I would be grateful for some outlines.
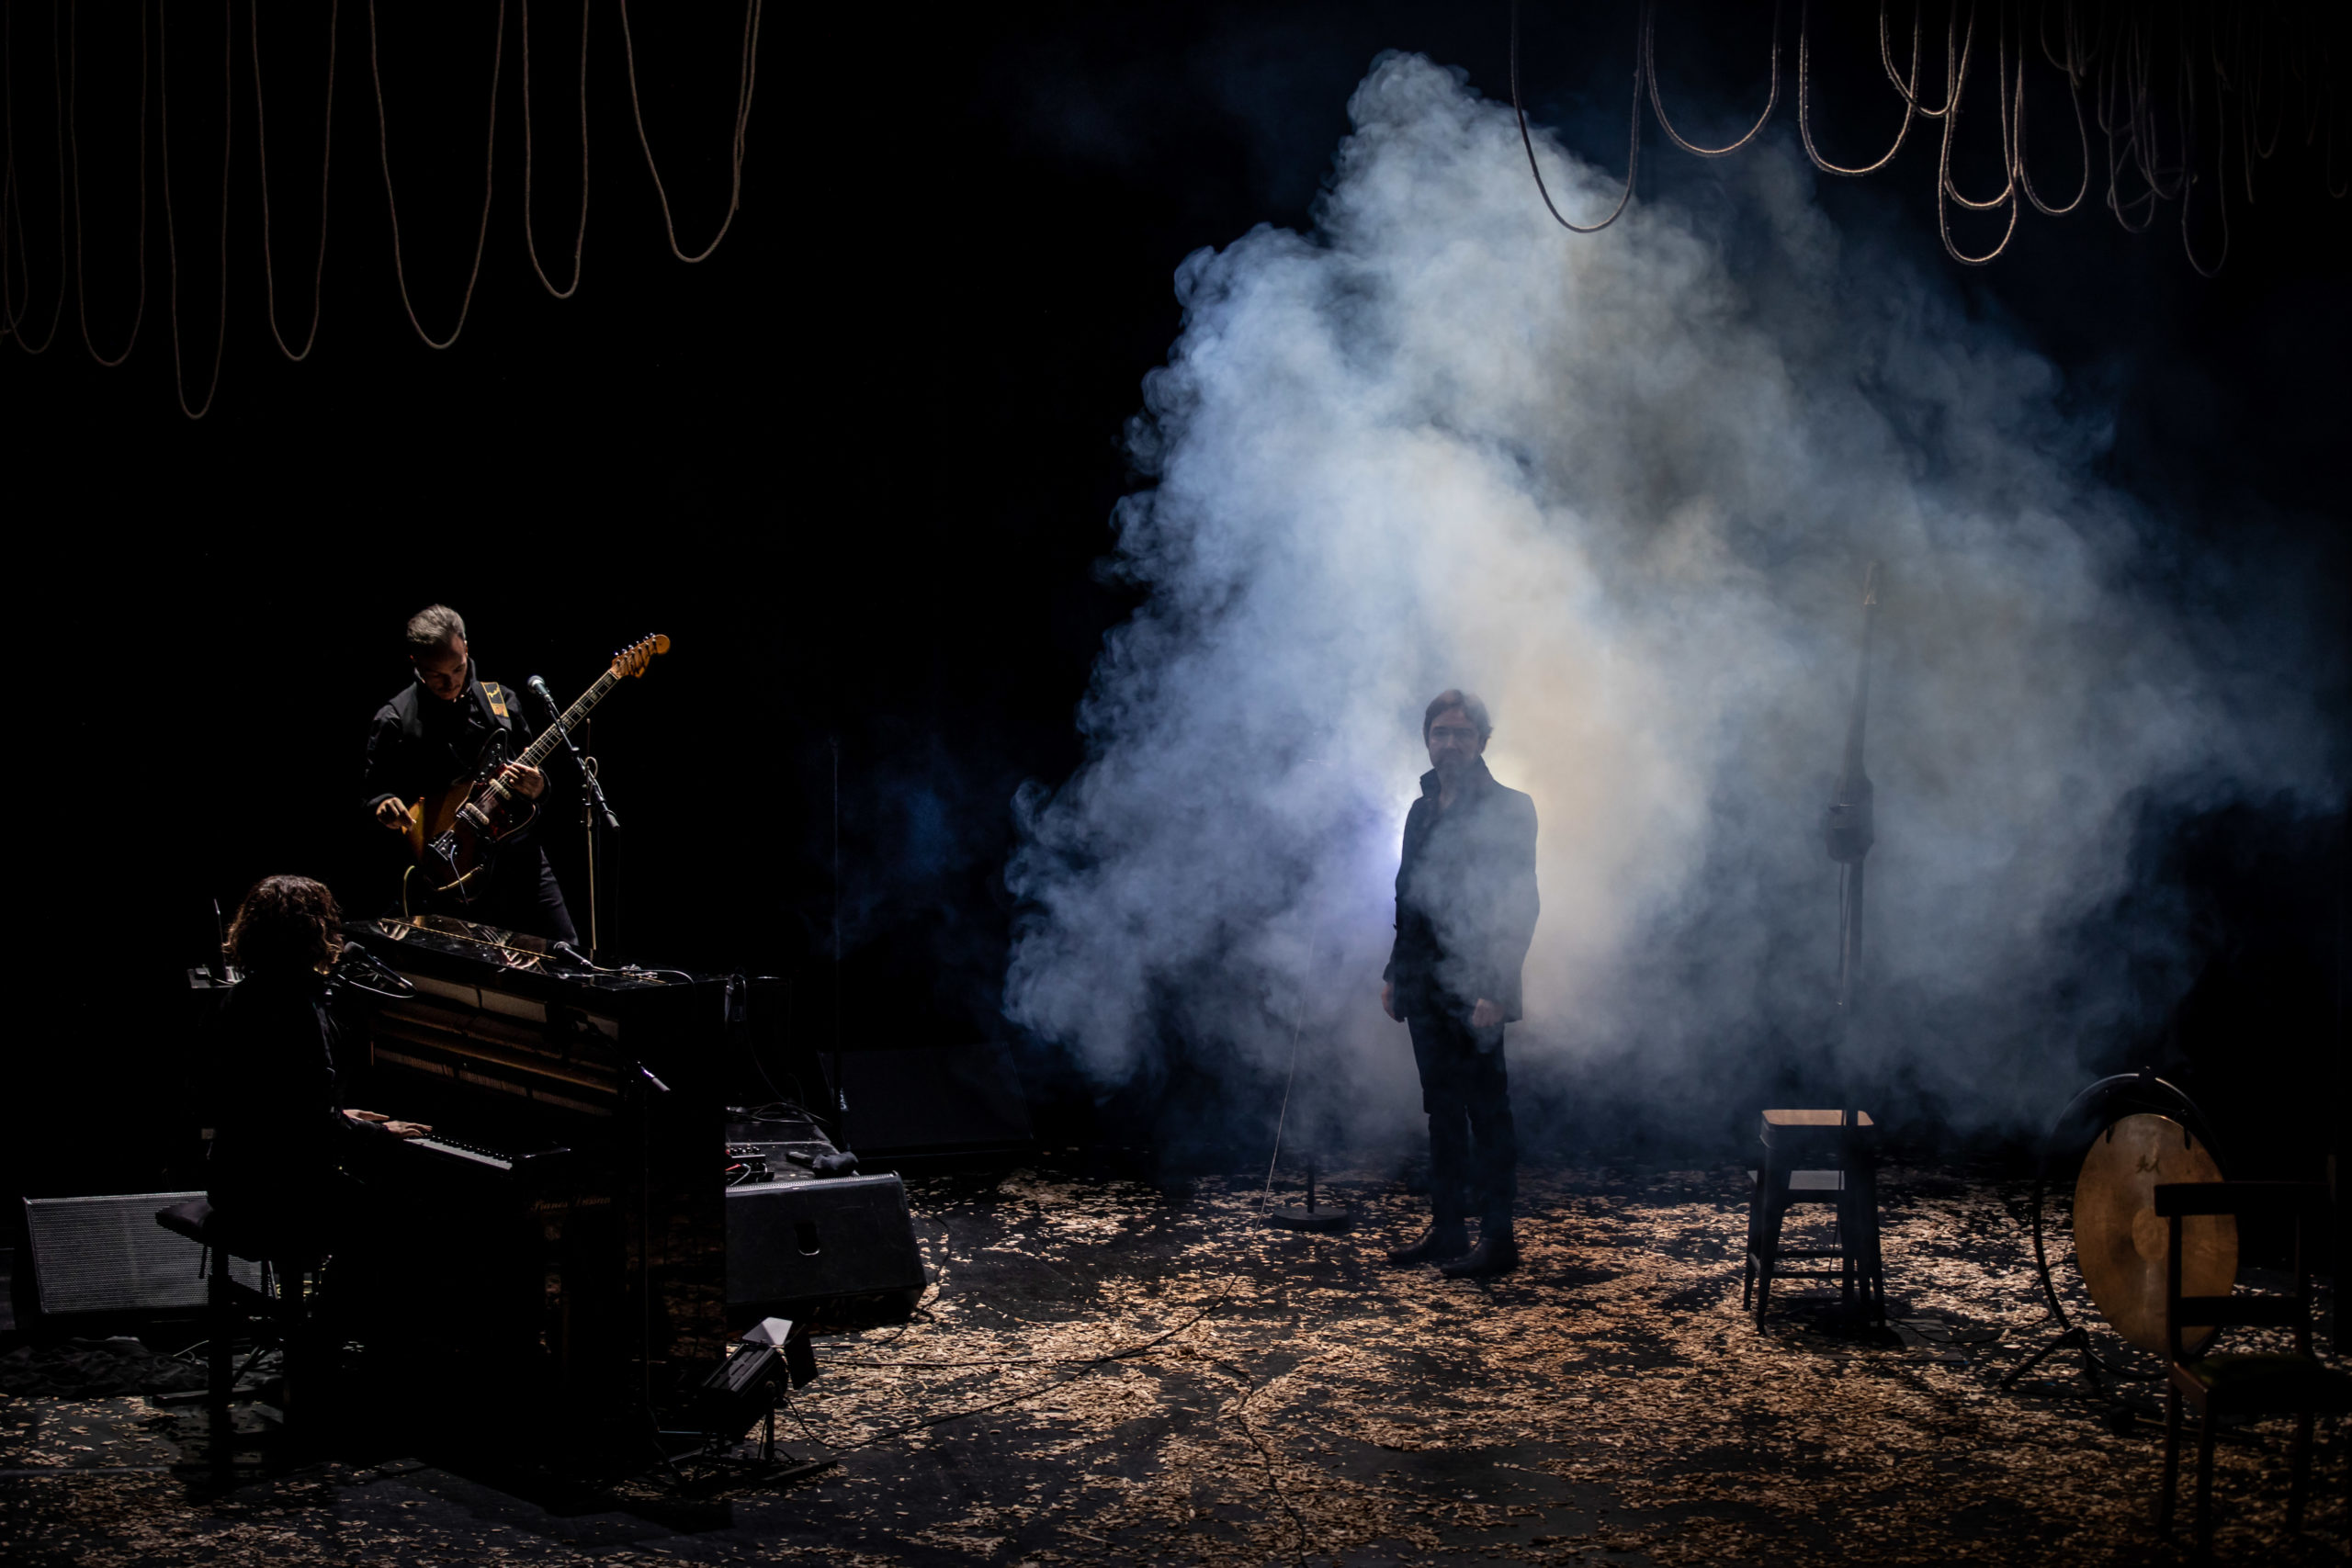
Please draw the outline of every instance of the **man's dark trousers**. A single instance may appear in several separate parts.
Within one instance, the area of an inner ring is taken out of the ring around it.
[[[1441,1013],[1407,1019],[1430,1122],[1431,1213],[1438,1224],[1458,1223],[1475,1209],[1482,1219],[1482,1234],[1489,1237],[1509,1235],[1515,1199],[1517,1151],[1503,1049],[1503,1025],[1476,1030],[1464,1018]]]

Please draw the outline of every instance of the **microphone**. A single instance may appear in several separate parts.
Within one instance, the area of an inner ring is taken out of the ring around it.
[[[527,678],[526,686],[546,706],[548,711],[560,718],[562,709],[556,702],[542,677],[535,673]]]
[[[338,953],[335,967],[349,971],[341,977],[347,983],[379,996],[403,997],[414,994],[415,987],[405,976],[383,964],[357,943],[345,942]]]
[[[594,971],[598,967],[570,942],[559,940],[552,943],[549,950],[551,953],[562,956],[583,969]]]

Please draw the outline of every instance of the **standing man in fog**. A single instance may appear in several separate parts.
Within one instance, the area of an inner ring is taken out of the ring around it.
[[[1504,1026],[1521,1018],[1521,968],[1539,913],[1534,858],[1538,820],[1531,796],[1497,783],[1482,759],[1493,725],[1476,695],[1451,688],[1431,700],[1424,714],[1424,739],[1432,765],[1407,818],[1396,884],[1396,937],[1382,994],[1384,1011],[1408,1026],[1430,1124],[1432,1224],[1416,1242],[1386,1254],[1392,1264],[1435,1262],[1451,1278],[1498,1273],[1518,1262],[1512,1226],[1517,1153],[1503,1049]],[[1482,1224],[1475,1250],[1465,1223],[1475,1199]]]

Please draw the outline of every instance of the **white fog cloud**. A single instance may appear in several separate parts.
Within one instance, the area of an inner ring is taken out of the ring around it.
[[[1137,452],[1159,481],[1120,511],[1117,559],[1149,599],[1111,638],[1081,715],[1091,761],[1061,791],[1029,794],[1011,884],[1031,907],[1009,974],[1008,1011],[1114,1083],[1144,1065],[1170,1030],[1218,1039],[1278,1066],[1301,1004],[1327,1069],[1373,1121],[1413,1112],[1405,1034],[1376,1010],[1399,829],[1421,769],[1420,706],[1448,684],[1481,692],[1497,719],[1491,767],[1538,803],[1543,904],[1513,1058],[1569,1058],[1662,1095],[1704,1096],[1710,1065],[1814,1017],[1834,966],[1834,874],[1816,832],[1841,741],[1865,562],[1883,559],[1888,579],[1871,738],[1880,840],[1871,863],[1871,1066],[1952,1097],[1962,1120],[2038,1119],[2075,1078],[2077,1038],[2148,1004],[2062,939],[2123,884],[2132,809],[2143,792],[2309,783],[2294,722],[2226,704],[2173,612],[2125,590],[2138,537],[2129,503],[2093,479],[2096,432],[2059,412],[2052,368],[1905,267],[1848,254],[1798,160],[1768,149],[1733,163],[1721,211],[1653,202],[1598,237],[1563,235],[1536,203],[1510,115],[1423,58],[1386,57],[1362,84],[1314,233],[1261,229],[1182,266],[1182,336],[1148,384]],[[1585,207],[1606,209],[1611,178],[1539,142]]]

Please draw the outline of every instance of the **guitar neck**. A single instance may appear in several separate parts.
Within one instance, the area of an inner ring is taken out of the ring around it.
[[[550,727],[526,747],[517,761],[536,769],[561,744],[563,734],[581,723],[622,677],[616,671],[608,669],[560,717],[556,725]]]

